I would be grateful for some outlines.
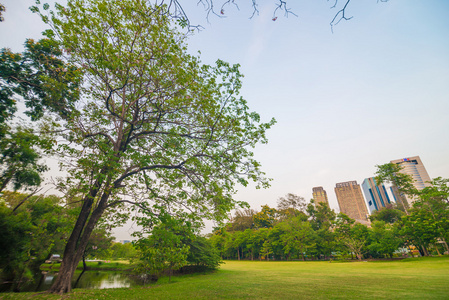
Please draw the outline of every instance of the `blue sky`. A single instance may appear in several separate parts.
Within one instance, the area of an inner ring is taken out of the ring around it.
[[[386,3],[379,3],[375,0],[352,1],[346,13],[354,18],[336,25],[332,34],[329,24],[337,10],[330,9],[331,3],[324,0],[292,0],[287,3],[298,16],[285,18],[281,14],[275,22],[271,20],[274,7],[274,0],[259,0],[260,15],[249,19],[251,11],[247,1],[241,0],[240,11],[230,6],[225,8],[225,18],[210,16],[208,23],[204,11],[193,1],[181,1],[193,24],[203,24],[204,30],[192,36],[188,41],[190,52],[195,53],[200,50],[203,63],[211,64],[218,58],[241,65],[241,70],[244,75],[242,94],[251,109],[258,112],[266,122],[273,116],[279,122],[268,133],[269,143],[255,149],[255,154],[269,177],[273,178],[271,189],[241,188],[235,198],[249,202],[252,208],[259,210],[261,205],[267,204],[274,207],[278,198],[292,192],[310,200],[313,186],[323,186],[329,195],[331,208],[339,209],[333,188],[337,182],[356,180],[359,184],[367,177],[373,176],[376,164],[382,164],[398,158],[419,155],[432,178],[439,176],[449,178],[449,1],[392,0]],[[39,19],[26,9],[35,1],[17,0],[1,0],[7,8],[4,22],[0,24],[0,47],[8,47],[21,52],[24,39],[30,37],[37,38],[44,28]]]

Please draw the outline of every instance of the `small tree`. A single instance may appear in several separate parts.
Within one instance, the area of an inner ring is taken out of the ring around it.
[[[189,246],[182,243],[182,236],[176,234],[174,229],[162,224],[153,229],[149,237],[139,239],[135,244],[140,253],[140,263],[137,269],[140,272],[150,275],[154,275],[158,277],[165,271],[168,270],[169,274],[169,281],[171,281],[172,272],[179,269],[188,263],[187,259],[189,252]]]
[[[25,51],[22,53],[13,53],[10,49],[4,48],[0,50],[0,124],[10,119],[16,110],[16,105],[17,99],[22,98],[27,109],[25,112],[33,120],[37,120],[44,116],[44,111],[56,113],[59,117],[67,118],[74,108],[74,106],[80,95],[81,75],[81,71],[73,65],[64,61],[63,54],[59,42],[50,38],[46,38],[36,41],[29,39],[25,42]]]
[[[393,257],[393,253],[403,244],[403,240],[396,231],[394,226],[390,224],[383,221],[375,221],[372,223],[372,227],[369,233],[369,238],[370,242],[368,247],[369,253],[375,257],[386,256]]]
[[[268,262],[269,259],[269,255],[274,253],[273,252],[273,251],[271,243],[269,240],[265,240],[263,243],[262,248],[260,250],[260,254],[265,257]]]
[[[336,240],[335,229],[336,213],[332,210],[324,203],[318,203],[315,205],[314,203],[310,203],[307,208],[307,211],[309,215],[309,220],[314,231],[315,231],[316,247],[316,254],[320,259],[322,254],[325,257],[330,257],[335,247]]]
[[[392,206],[388,207],[386,207],[374,212],[370,215],[370,219],[372,222],[375,221],[382,221],[386,223],[392,224],[396,222],[401,219],[402,216],[404,216],[404,212],[400,210],[396,209]]]
[[[363,256],[364,249],[367,245],[368,232],[368,228],[364,225],[357,223],[352,219],[347,216],[347,215],[340,213],[337,218],[336,229],[335,231],[337,236],[338,242],[342,250],[345,250],[350,253],[356,255],[357,259],[361,260]]]
[[[204,237],[196,235],[192,238],[188,240],[186,244],[189,246],[189,250],[187,258],[188,265],[191,265],[203,268],[210,269],[215,269],[222,263],[220,255],[218,250],[212,244],[210,240]]]

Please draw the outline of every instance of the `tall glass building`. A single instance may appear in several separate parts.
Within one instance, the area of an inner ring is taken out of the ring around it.
[[[369,177],[371,178],[366,178],[363,182],[361,186],[363,191],[370,214],[386,206],[391,203],[390,198],[384,185],[377,185],[374,177]]]

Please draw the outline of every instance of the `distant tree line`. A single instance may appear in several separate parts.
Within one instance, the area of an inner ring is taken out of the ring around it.
[[[358,223],[344,214],[337,214],[325,204],[312,202],[307,205],[302,197],[291,194],[279,199],[277,208],[271,208],[267,205],[262,206],[260,213],[250,209],[236,211],[234,217],[224,226],[215,229],[210,239],[223,259],[239,259],[314,260],[331,259],[336,257],[364,259],[371,258],[391,258],[395,255],[405,256],[409,249],[424,255],[448,253],[449,223],[449,194],[448,179],[437,178],[432,181],[432,186],[420,191],[413,190],[414,201],[412,208],[405,212],[392,205],[374,213],[370,217],[372,223],[368,226]]]

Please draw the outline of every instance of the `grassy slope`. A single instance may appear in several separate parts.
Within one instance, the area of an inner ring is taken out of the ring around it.
[[[76,290],[72,294],[62,297],[66,299],[211,299],[215,298],[232,299],[353,299],[361,298],[368,299],[449,299],[449,257],[436,257],[387,262],[279,262],[271,262],[229,261],[221,267],[220,271],[212,274],[176,277],[169,285],[164,277],[159,284],[141,288],[106,290]],[[22,294],[0,294],[0,298],[9,299],[61,299],[53,295],[37,295],[30,293]]]

